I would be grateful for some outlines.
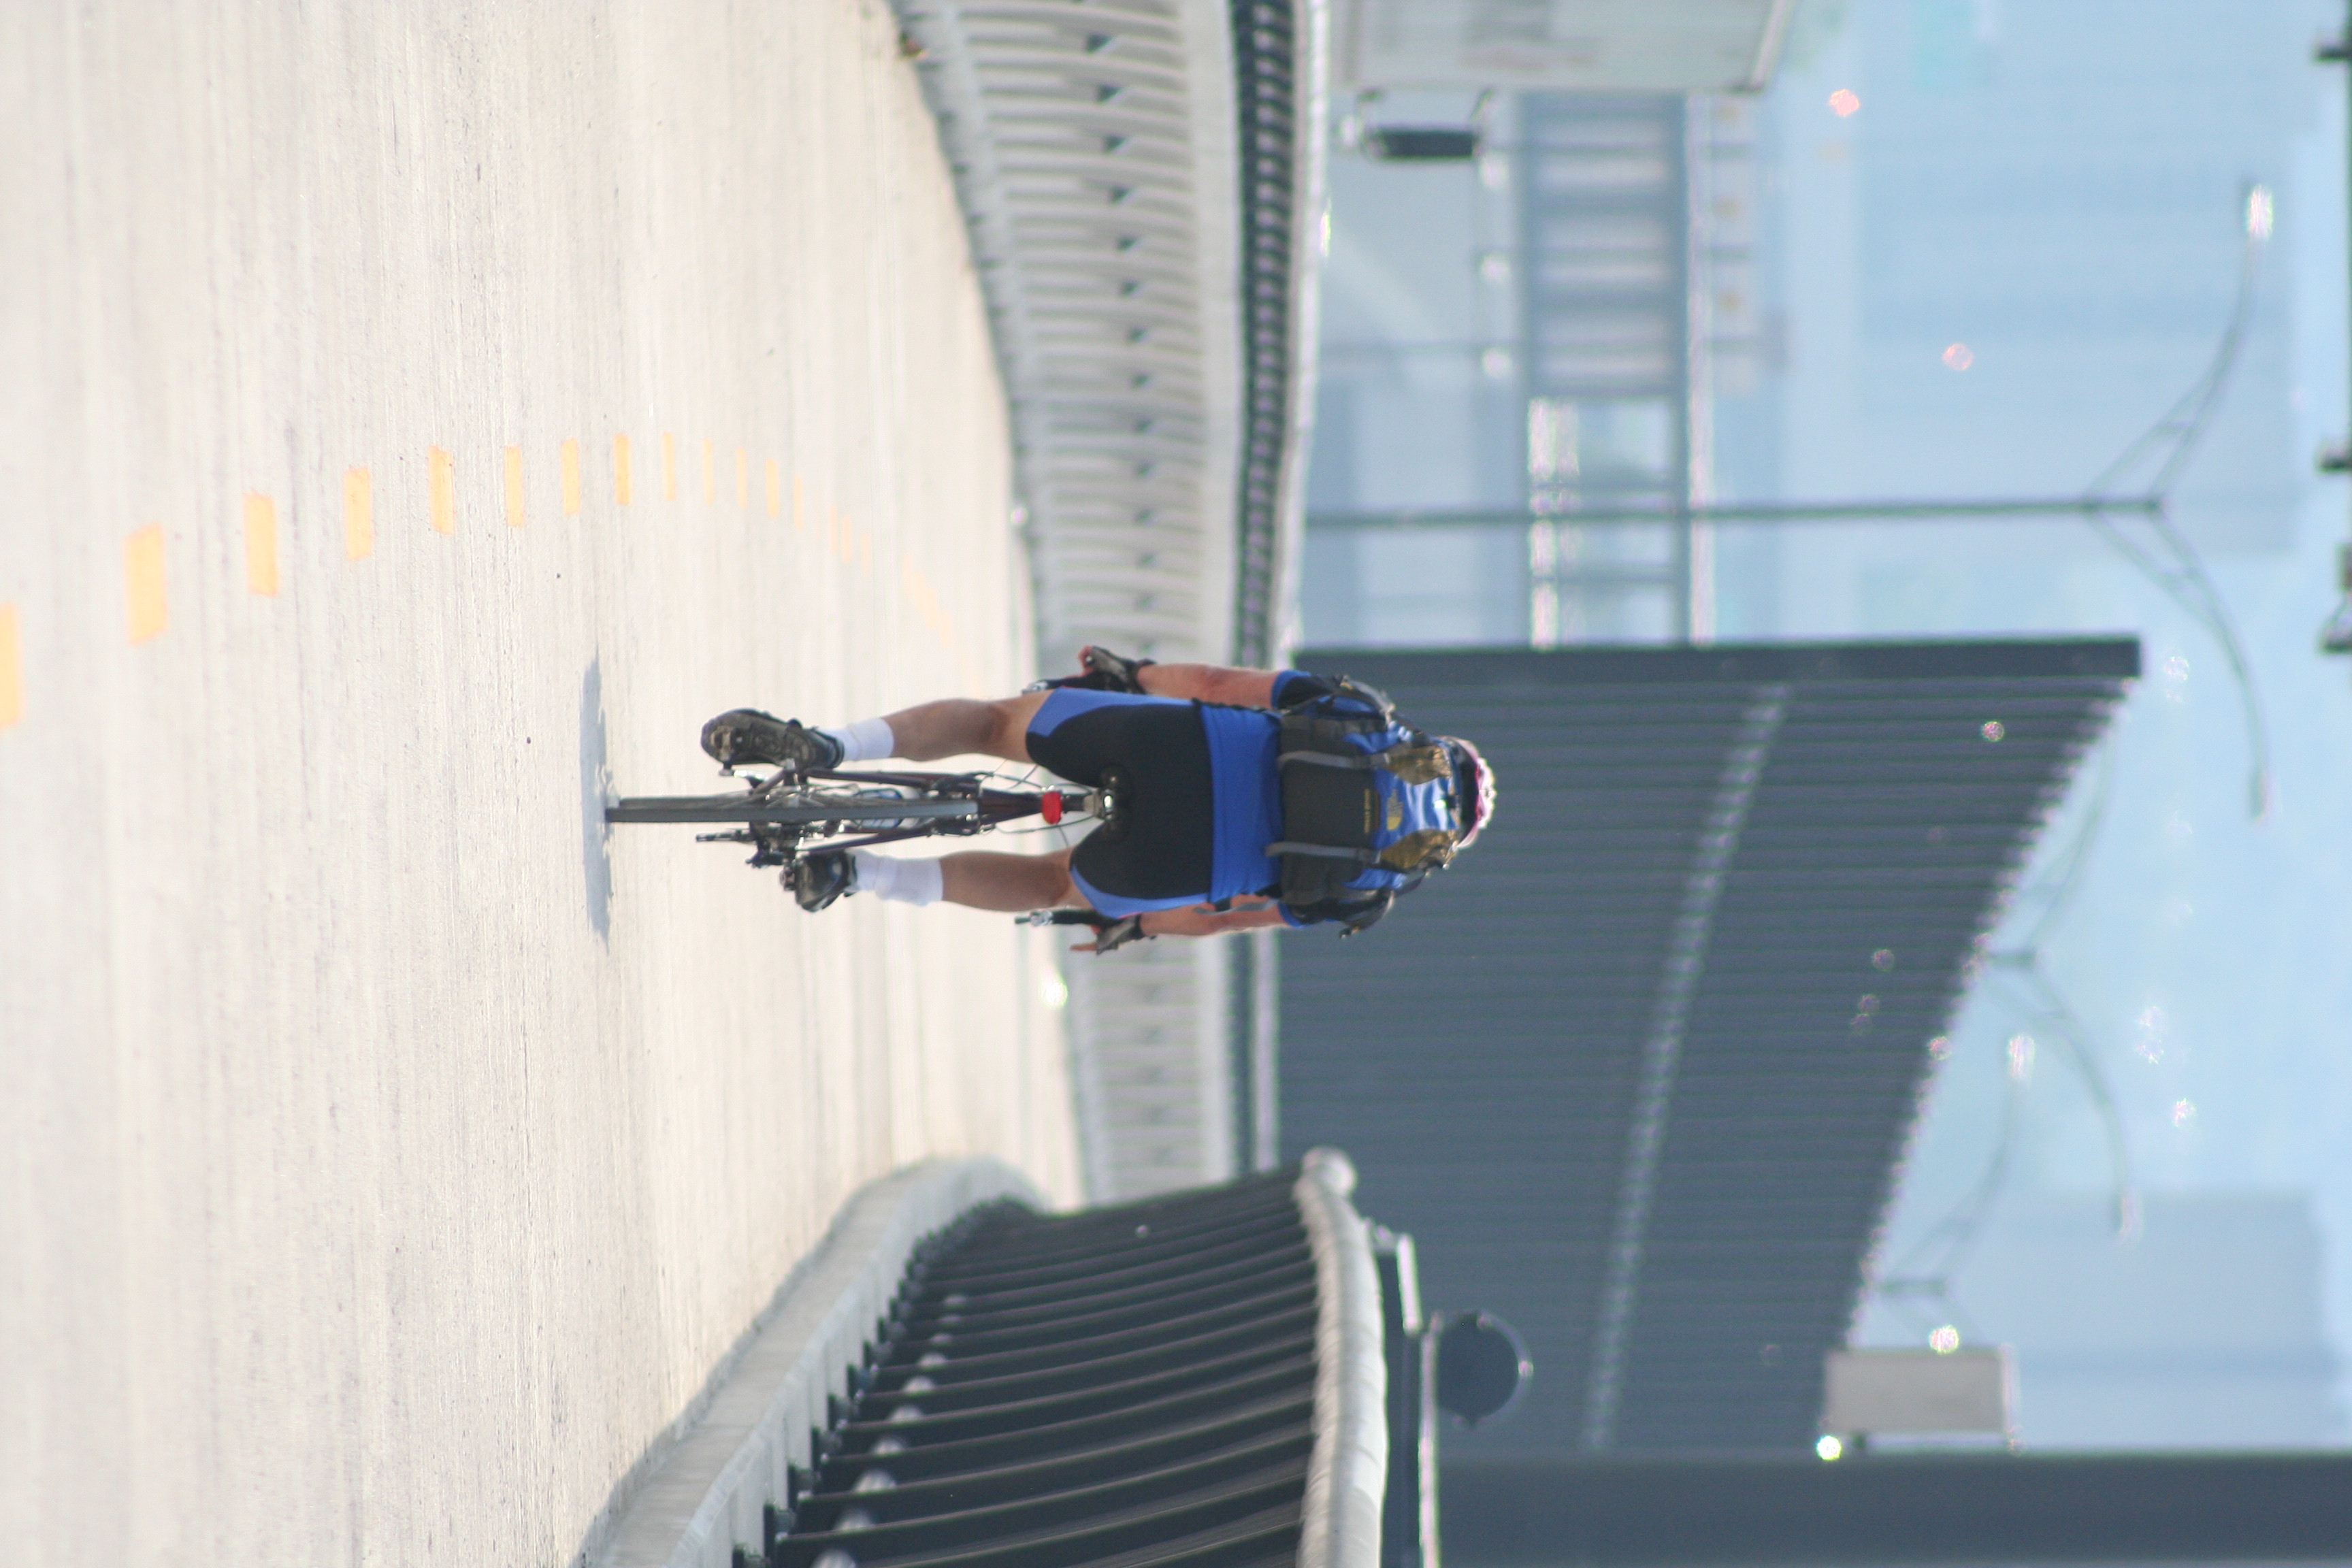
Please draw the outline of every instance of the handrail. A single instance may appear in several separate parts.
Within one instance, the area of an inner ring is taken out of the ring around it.
[[[1308,1152],[1294,1192],[1316,1263],[1318,1285],[1314,1444],[1307,1471],[1298,1568],[1377,1568],[1381,1556],[1389,1437],[1382,1302],[1369,1229],[1349,1201],[1357,1176],[1345,1154],[1328,1148]]]
[[[1239,125],[1244,394],[1236,505],[1234,662],[1260,667],[1281,663],[1298,634],[1295,626],[1296,574],[1303,538],[1305,483],[1313,412],[1325,189],[1328,11],[1327,0],[1234,0],[1235,89]]]
[[[614,1500],[573,1559],[601,1568],[694,1568],[728,1559],[738,1542],[759,1540],[763,1511],[788,1506],[788,1467],[809,1460],[811,1427],[823,1420],[830,1392],[853,1367],[923,1239],[982,1204],[1007,1198],[1043,1207],[1045,1196],[1026,1176],[993,1157],[928,1160],[868,1183],[842,1207],[821,1242],[794,1266],[767,1307],[712,1372],[705,1387],[614,1489]]]

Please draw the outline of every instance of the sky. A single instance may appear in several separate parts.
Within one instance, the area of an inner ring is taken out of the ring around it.
[[[2312,453],[2348,427],[2344,72],[2310,62],[2310,44],[2341,16],[2303,0],[1806,0],[1777,82],[1754,110],[1753,253],[1739,270],[1769,349],[1759,373],[1719,389],[1715,474],[1727,500],[2077,494],[2191,385],[2211,361],[2238,293],[2249,181],[2275,203],[2248,331],[2217,411],[2172,493],[2171,516],[2207,572],[2243,647],[2266,755],[2257,816],[2247,700],[2213,632],[2081,522],[1753,529],[1722,539],[1717,621],[1724,639],[2136,633],[2147,671],[2056,814],[1950,1034],[1892,1206],[1879,1271],[1944,1283],[1864,1302],[1862,1342],[1917,1344],[1946,1323],[2018,1353],[2021,1436],[2038,1445],[2346,1442],[2352,1390],[2352,661],[2315,651],[2352,511],[2347,481],[2314,473]],[[1480,262],[1509,237],[1508,193],[1468,169],[1380,169],[1343,156],[1335,167],[1321,426],[1310,485],[1314,509],[1501,503],[1516,484],[1507,378],[1482,343],[1510,341],[1507,298]],[[1494,642],[1526,637],[1524,549],[1510,538],[1401,536],[1344,547],[1310,538],[1306,628],[1312,642]]]
[[[2346,484],[2314,474],[2308,456],[2347,421],[2343,79],[2307,62],[2324,17],[2305,6],[1973,6],[1859,3],[1778,81],[1764,111],[1766,265],[1788,322],[1786,374],[1746,411],[1726,405],[1727,493],[1793,496],[2053,494],[2080,489],[2195,379],[2219,341],[2236,288],[2237,191],[2251,179],[2273,189],[2277,215],[2245,350],[2210,435],[2181,477],[2175,511],[2239,627],[2268,739],[2267,813],[2252,814],[2245,705],[2216,638],[2082,525],[1809,531],[1726,559],[1726,633],[1802,637],[2132,630],[2143,638],[2147,672],[2058,815],[1992,949],[2036,954],[2047,992],[1998,963],[1971,990],[1932,1089],[1880,1258],[1886,1272],[1949,1272],[1948,1300],[1873,1300],[1860,1324],[1864,1341],[1916,1344],[1943,1319],[2019,1347],[2024,1437],[2064,1443],[2339,1441],[2352,1326],[2352,663],[2315,653],[2315,633],[2336,602],[2333,552],[2347,535]],[[2157,1434],[2130,1384],[2204,1375],[2218,1400],[2178,1399]],[[1994,1169],[2011,1115],[2010,1150],[1980,1223],[1930,1240]],[[2333,1381],[2335,1398],[2247,1420],[2279,1383]],[[2260,1323],[2247,1298],[2265,1292],[2308,1305]],[[2054,912],[2046,895],[2079,845],[2082,869]],[[2108,1223],[2119,1189],[2137,1196],[2137,1228]],[[2322,1338],[2335,1366],[2317,1375],[2307,1342]]]

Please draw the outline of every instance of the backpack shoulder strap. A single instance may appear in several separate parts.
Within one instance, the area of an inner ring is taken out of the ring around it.
[[[1377,717],[1383,725],[1394,721],[1394,705],[1383,691],[1342,675],[1336,677],[1307,677],[1301,683],[1307,689],[1276,710],[1287,715],[1315,708],[1331,706],[1346,700],[1360,703],[1370,710],[1370,713],[1350,717]]]
[[[1352,936],[1378,922],[1392,906],[1396,893],[1386,889],[1341,897],[1330,897],[1306,903],[1286,902],[1283,908],[1302,925],[1340,923],[1342,938]]]

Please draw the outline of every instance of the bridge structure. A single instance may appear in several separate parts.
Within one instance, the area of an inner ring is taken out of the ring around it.
[[[1323,0],[896,0],[967,220],[1009,403],[1020,513],[1031,552],[1040,658],[1048,669],[1068,668],[1090,641],[1161,659],[1276,663],[1291,644],[1310,409],[1321,233],[1328,20]],[[1234,1113],[1248,1060],[1268,1058],[1274,1020],[1272,936],[1244,942],[1158,944],[1071,968],[1069,1023],[1087,1188],[1099,1198],[1139,1197],[1271,1162]]]
[[[719,787],[695,737],[705,716],[746,702],[827,722],[950,692],[1014,690],[1034,672],[1030,583],[998,357],[953,182],[897,19],[880,5],[298,9],[235,1],[194,11],[107,4],[0,16],[0,134],[18,160],[0,226],[0,339],[13,371],[0,403],[0,1346],[16,1415],[0,1426],[0,1527],[24,1562],[575,1561],[706,1405],[712,1375],[863,1184],[930,1158],[996,1160],[1055,1205],[1081,1196],[1054,942],[996,915],[852,904],[816,920],[689,830],[602,826],[606,794]]]
[[[43,1561],[331,1555],[569,1560],[595,1556],[698,1434],[860,1189],[943,1160],[1047,1207],[1187,1185],[1234,1166],[1230,1030],[1255,994],[1246,959],[1212,943],[1065,973],[1052,936],[974,912],[849,905],[815,921],[687,834],[604,825],[607,797],[706,781],[698,721],[744,701],[824,722],[953,692],[1006,692],[1093,640],[1166,658],[1280,657],[1313,340],[1322,12],[1315,0],[844,4],[733,14],[649,6],[326,16],[232,3],[199,21],[105,5],[0,19],[0,128],[26,158],[0,239],[13,380],[0,401],[0,952],[5,1212],[0,1232],[0,1350],[29,1376],[0,1443],[0,1521]]]

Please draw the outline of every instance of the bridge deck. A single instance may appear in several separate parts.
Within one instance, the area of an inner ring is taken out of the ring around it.
[[[849,907],[814,920],[688,828],[602,826],[602,795],[718,788],[694,739],[704,716],[745,701],[828,721],[944,693],[1007,690],[1031,673],[1025,569],[1011,526],[1004,407],[948,173],[894,26],[880,5],[308,9],[238,0],[205,9],[110,4],[0,13],[0,143],[16,151],[0,218],[0,1345],[16,1415],[0,1426],[0,1531],[26,1562],[563,1562],[578,1552],[613,1485],[676,1415],[848,1192],[926,1153],[992,1151],[1076,1195],[1050,934],[963,912]]]

